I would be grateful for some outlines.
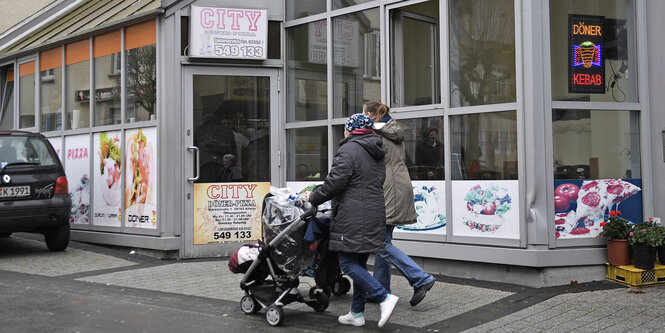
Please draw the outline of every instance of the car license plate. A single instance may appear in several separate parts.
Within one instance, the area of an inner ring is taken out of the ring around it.
[[[1,187],[0,188],[0,198],[10,198],[25,197],[30,196],[30,186],[26,185],[24,186]]]

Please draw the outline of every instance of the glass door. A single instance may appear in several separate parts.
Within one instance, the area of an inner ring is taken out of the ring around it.
[[[254,242],[260,238],[260,209],[264,194],[269,190],[270,183],[279,183],[279,164],[270,161],[279,161],[277,133],[278,114],[277,70],[267,69],[258,69],[187,67],[185,71],[185,96],[186,142],[183,148],[186,174],[186,200],[184,248],[188,257],[225,253],[227,248],[236,248],[238,242]]]

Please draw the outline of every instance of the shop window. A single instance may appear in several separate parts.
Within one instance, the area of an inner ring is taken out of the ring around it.
[[[126,103],[126,122],[154,120],[156,116],[156,20],[151,20],[126,27],[125,32],[125,65],[126,69],[125,73],[126,93],[125,97]]]
[[[450,35],[449,51],[450,55],[450,89],[451,107],[456,107],[515,102],[516,98],[515,32],[514,0],[452,0],[449,7]]]
[[[287,122],[327,119],[327,36],[327,27],[325,19],[291,28],[286,31],[287,37]]]
[[[62,85],[63,81],[62,72],[62,47],[57,47],[40,53],[40,92],[41,96],[40,103],[40,131],[45,132],[49,131],[62,130]]]
[[[328,131],[323,127],[317,127],[315,128],[307,128],[287,130],[287,164],[286,168],[287,172],[287,181],[319,181],[324,180],[327,175],[328,169]]]
[[[89,39],[79,41],[65,45],[65,70],[67,79],[66,94],[65,129],[70,129],[85,128],[89,127],[90,117],[90,43]]]
[[[565,0],[550,1],[550,36],[552,87],[552,99],[563,101],[622,102],[638,102],[637,81],[635,0],[591,0],[587,1]]]
[[[194,122],[197,126],[194,131],[194,144],[200,149],[200,174],[199,183],[240,181],[261,182],[270,180],[270,77],[244,76],[195,75],[193,80]]]
[[[404,132],[405,158],[405,163],[408,169],[411,180],[445,180],[444,153],[443,141],[444,135],[443,118],[439,117],[429,117],[427,118],[405,119],[397,120],[400,124]],[[336,144],[344,138],[344,127],[340,125],[333,127],[333,142]]]
[[[597,237],[602,230],[600,223],[607,219],[610,210],[620,210],[623,217],[635,223],[642,222],[641,170],[640,127],[640,115],[638,111],[592,110],[553,110],[552,117],[554,172],[554,201],[556,237],[561,239]]]
[[[333,9],[338,9],[347,7],[372,1],[373,0],[333,0]]]
[[[292,20],[309,16],[325,12],[326,10],[326,1],[322,1],[318,0],[317,1],[307,0],[285,0],[286,14],[286,20]]]
[[[101,35],[95,36],[93,40],[94,74],[94,89],[95,93],[94,126],[121,124],[121,34],[121,30],[116,30]]]
[[[35,126],[35,68],[36,64],[35,61],[30,61],[19,65],[19,128],[29,128]]]
[[[369,64],[368,68],[372,68],[374,64],[381,62],[380,53],[375,50],[380,47],[378,39],[370,37],[380,33],[380,17],[378,8],[332,18],[333,27],[332,31],[334,52],[333,59],[334,64],[333,111],[334,118],[347,117],[354,113],[360,112],[365,101],[372,100],[381,100],[381,84],[380,77],[365,74],[365,62]],[[366,42],[372,42],[368,46]]]
[[[517,127],[516,111],[510,111],[497,112],[451,116],[452,142],[452,150],[451,171],[453,180],[505,180],[518,179]]]
[[[439,36],[438,32],[439,14],[438,1],[429,1],[413,5],[399,8],[390,11],[391,61],[391,98],[392,106],[407,106],[440,103],[439,84]]]
[[[5,130],[13,129],[14,125],[14,65],[10,64],[5,66],[0,67],[0,129]]]

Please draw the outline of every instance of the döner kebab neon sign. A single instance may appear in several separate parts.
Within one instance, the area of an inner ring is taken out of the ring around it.
[[[595,16],[570,14],[569,17],[569,76],[569,82],[568,87],[569,93],[605,93],[605,73],[604,56],[602,51],[604,16]]]

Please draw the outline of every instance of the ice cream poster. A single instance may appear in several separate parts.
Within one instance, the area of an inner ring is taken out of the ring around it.
[[[422,233],[442,235],[446,234],[445,194],[445,181],[412,181],[414,197],[414,203],[417,216],[417,222],[413,224],[399,226],[394,230],[395,234],[404,233],[406,234],[415,232]]]
[[[262,230],[261,217],[264,197],[270,192],[270,183],[266,182],[258,183],[194,183],[194,224],[194,245],[231,242],[251,242],[260,239]]]
[[[458,236],[473,236],[497,238],[519,239],[520,235],[519,222],[519,195],[518,180],[492,180],[490,181],[453,181],[452,188],[454,195],[452,199],[453,209],[453,235]]]
[[[127,130],[125,136],[125,226],[130,227],[155,229],[157,225],[157,211],[156,202],[158,190],[156,181],[157,171],[156,167],[157,153],[156,127],[139,129]]]
[[[93,141],[94,154],[93,165],[94,194],[93,197],[93,225],[99,225],[120,227],[122,217],[121,204],[122,186],[121,188],[122,176],[121,158],[122,156],[121,131],[114,131],[112,132],[102,132],[94,134]]]
[[[602,179],[588,180],[569,179],[565,180],[555,180],[554,185],[555,227],[556,237],[557,239],[598,237],[603,228],[599,224],[607,219],[611,210],[621,211],[621,217],[625,218],[634,223],[639,223],[643,222],[642,208],[641,179]]]
[[[68,182],[69,193],[72,203],[70,218],[70,223],[75,224],[89,224],[90,194],[89,188],[90,172],[89,168],[90,158],[89,153],[90,137],[87,133],[83,135],[66,136],[65,141],[65,171]]]

